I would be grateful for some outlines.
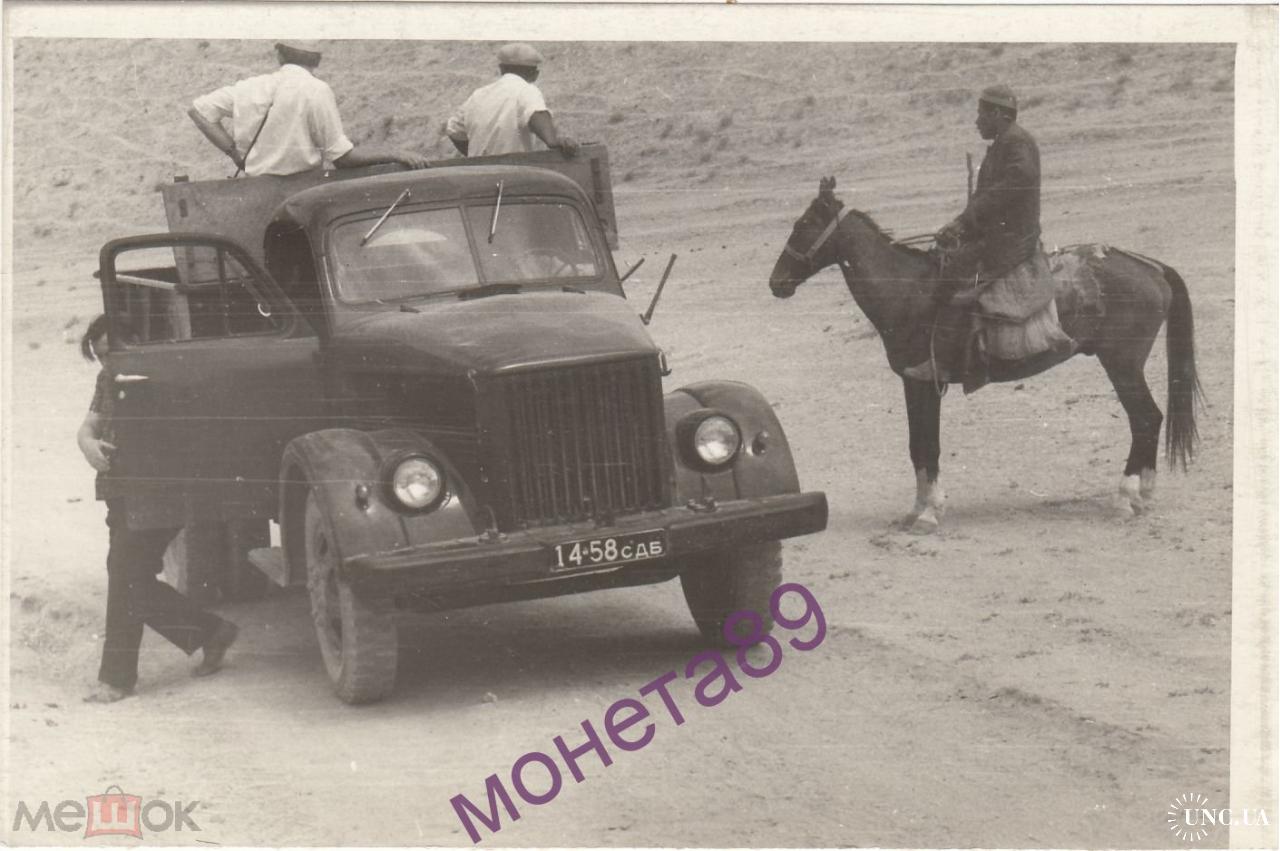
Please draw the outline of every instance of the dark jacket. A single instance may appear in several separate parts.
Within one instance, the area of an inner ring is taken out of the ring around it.
[[[976,189],[960,219],[965,229],[966,241],[972,239],[983,243],[980,253],[983,277],[997,278],[1032,256],[1037,247],[1040,233],[1040,161],[1038,148],[1033,136],[1014,122],[989,147],[978,172]]]
[[[114,397],[112,391],[112,378],[106,368],[101,368],[98,373],[89,411],[101,415],[102,422],[98,437],[114,445],[115,437],[112,419],[114,404]],[[97,472],[95,479],[95,500],[106,500],[116,495],[111,492],[111,480],[109,472]]]

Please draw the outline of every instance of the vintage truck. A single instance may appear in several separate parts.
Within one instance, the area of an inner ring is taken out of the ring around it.
[[[679,577],[694,621],[709,641],[721,641],[726,616],[753,608],[768,618],[768,596],[781,579],[780,539],[826,528],[825,494],[801,492],[787,440],[770,404],[750,386],[732,381],[701,382],[663,394],[666,360],[625,295],[609,247],[616,234],[611,197],[600,190],[602,151],[588,149],[574,162],[547,152],[504,164],[460,160],[422,171],[379,170],[176,184],[164,189],[171,232],[112,240],[101,249],[99,276],[111,325],[107,366],[114,384],[117,445],[110,485],[136,528],[185,526],[189,558],[197,556],[197,530],[241,529],[231,542],[279,586],[307,585],[323,660],[338,697],[355,704],[384,698],[396,682],[398,611],[429,611],[659,582]],[[233,553],[226,570],[244,570]]]

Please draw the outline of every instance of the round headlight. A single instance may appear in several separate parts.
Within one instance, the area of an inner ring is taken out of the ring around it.
[[[702,420],[693,433],[693,447],[698,457],[708,466],[722,466],[728,463],[736,456],[741,444],[741,438],[737,426],[727,417],[720,415],[711,415]]]
[[[412,456],[398,463],[394,469],[389,483],[392,494],[404,508],[417,511],[423,510],[433,506],[443,495],[445,482],[443,473],[437,465],[427,458],[420,456]]]

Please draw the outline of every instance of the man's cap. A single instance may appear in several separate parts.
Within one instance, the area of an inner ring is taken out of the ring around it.
[[[322,47],[320,42],[316,40],[298,39],[289,38],[276,42],[275,47],[288,49],[297,52],[311,54],[318,58],[322,55]]]
[[[543,60],[542,55],[533,47],[526,43],[509,43],[499,49],[497,56],[500,65],[522,66],[534,68],[538,67]]]
[[[1017,97],[1009,86],[1001,84],[984,88],[978,101],[1017,111]]]

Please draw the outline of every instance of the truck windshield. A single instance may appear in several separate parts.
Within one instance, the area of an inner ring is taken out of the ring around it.
[[[503,200],[492,241],[488,239],[493,216],[493,204],[419,211],[397,211],[382,224],[365,244],[360,244],[374,220],[347,221],[334,229],[331,249],[339,298],[348,302],[392,301],[471,289],[483,284],[518,283],[598,277],[600,266],[590,236],[576,208],[568,204]],[[463,217],[465,212],[478,251],[471,253]],[[480,258],[480,270],[476,268],[474,257]]]
[[[479,242],[482,273],[486,282],[520,282],[567,278],[593,278],[597,276],[596,256],[589,235],[576,208],[566,204],[548,203],[524,203],[504,201],[495,224],[493,205],[469,206],[467,212],[473,233]],[[492,241],[488,241],[491,223],[495,225]]]
[[[372,222],[363,220],[344,223],[334,229],[332,253],[336,269],[336,282],[341,300],[355,302],[402,299],[474,287],[479,282],[460,210],[456,208],[396,213],[387,219],[366,243],[361,244]]]

